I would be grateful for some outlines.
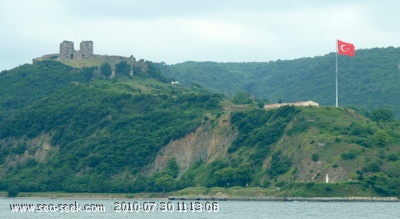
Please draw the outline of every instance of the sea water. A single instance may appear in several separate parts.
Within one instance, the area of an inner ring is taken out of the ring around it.
[[[99,218],[158,218],[162,219],[171,218],[189,218],[193,219],[198,218],[228,218],[233,219],[264,218],[279,219],[294,218],[353,219],[357,218],[370,219],[400,218],[400,202],[282,202],[260,201],[182,201],[176,200],[172,201],[165,199],[85,199],[73,198],[75,199],[57,198],[53,199],[47,198],[0,198],[0,218],[72,218],[76,219]]]

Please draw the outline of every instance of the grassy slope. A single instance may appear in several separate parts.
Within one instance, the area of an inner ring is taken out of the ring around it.
[[[380,196],[374,189],[365,187],[363,179],[373,176],[378,173],[383,173],[397,177],[391,173],[399,171],[400,163],[397,159],[400,155],[400,148],[397,140],[400,135],[398,129],[393,129],[399,125],[395,122],[384,126],[380,123],[373,122],[366,118],[361,116],[353,110],[331,107],[301,107],[299,112],[289,123],[281,138],[270,146],[270,151],[265,158],[262,169],[257,169],[253,176],[253,181],[248,185],[255,186],[261,186],[267,183],[271,186],[283,187],[282,192],[270,193],[281,196]],[[268,176],[267,171],[271,164],[271,155],[280,151],[282,156],[290,157],[292,165],[289,170],[283,174],[276,177]],[[231,167],[249,162],[256,149],[256,147],[243,147],[232,153],[225,158]],[[204,185],[202,181],[209,172],[210,164],[205,163],[191,171],[196,177],[197,185]],[[213,194],[210,189],[204,191],[200,187],[201,193],[194,189],[184,190],[179,193],[183,195],[192,194]],[[376,135],[380,132],[388,133],[385,144],[379,147]],[[325,174],[329,174],[329,180],[331,184],[325,184]],[[249,197],[254,194],[245,189],[244,194],[248,191]],[[370,167],[379,167],[379,171]]]
[[[224,191],[232,195],[255,195],[259,193],[264,195],[276,194],[280,195],[289,194],[305,196],[317,195],[326,196],[328,192],[330,196],[355,195],[376,195],[370,190],[366,190],[359,184],[334,184],[328,187],[324,184],[317,183],[324,181],[327,172],[333,182],[355,181],[358,176],[355,171],[360,170],[366,175],[374,174],[362,169],[372,164],[378,164],[382,171],[395,171],[400,161],[393,161],[389,159],[390,155],[400,156],[400,149],[398,144],[400,137],[397,123],[387,124],[375,123],[359,115],[354,111],[340,108],[326,107],[304,107],[288,124],[281,138],[271,145],[271,150],[265,160],[262,169],[258,170],[256,179],[265,179],[270,181],[272,185],[290,183],[282,189],[286,193],[272,193],[271,189],[249,188],[241,190],[234,187],[229,189],[221,188],[212,189],[200,187],[181,191],[182,194],[212,194]],[[178,94],[191,96],[193,91],[181,87],[177,87],[149,80],[137,78],[133,81],[123,77],[110,80],[99,80],[93,81],[88,85],[78,85],[82,91],[80,95],[95,97],[99,92],[117,97],[123,94],[129,93],[133,95],[146,94],[156,97],[167,94],[173,100]],[[275,178],[269,178],[266,173],[272,154],[281,150],[282,155],[290,157],[292,162],[291,168],[285,173]],[[223,159],[227,159],[230,164],[234,163],[241,159],[244,163],[249,160],[255,148],[243,148]],[[194,171],[199,182],[203,181],[201,173],[207,171],[207,161]],[[228,109],[225,113],[230,113],[230,110],[243,110],[251,106],[237,106],[224,102]],[[382,146],[377,145],[379,138],[375,134],[382,130],[387,136]],[[352,159],[343,159],[343,154],[354,154]],[[103,104],[109,102],[96,99],[93,104],[99,102]],[[65,85],[74,86],[69,83],[73,78],[66,80]],[[292,184],[293,181],[306,182],[303,184]],[[67,95],[59,94],[55,97],[70,97]],[[314,154],[318,155],[318,159],[312,160]],[[103,132],[94,132],[93,136],[101,134]],[[314,184],[306,184],[310,181],[318,182]],[[114,111],[116,106],[112,105],[110,109]],[[88,112],[85,107],[80,112]],[[78,162],[88,161],[89,157]],[[125,103],[136,105],[128,101]],[[32,121],[32,117],[27,117]],[[130,99],[129,94],[126,98]],[[79,95],[70,95],[75,97]],[[57,95],[56,91],[53,95]]]
[[[291,170],[281,177],[281,180],[292,181],[293,179],[306,182],[310,181],[325,182],[325,174],[330,174],[330,181],[338,182],[352,180],[356,180],[357,176],[356,172],[373,163],[378,163],[382,171],[386,170],[392,161],[388,160],[388,156],[392,154],[399,155],[400,151],[398,143],[387,139],[387,144],[381,147],[376,145],[375,141],[375,134],[381,129],[378,124],[358,115],[355,111],[351,110],[329,107],[310,108],[304,108],[288,128],[288,130],[281,139],[274,147],[274,150],[278,150],[283,151],[287,155],[293,158],[293,165]],[[370,141],[371,147],[362,146],[359,142]],[[343,158],[344,154],[354,154],[354,159],[351,155],[349,159]],[[296,128],[298,128],[308,129],[296,134]],[[318,155],[318,159],[312,160],[312,154]],[[392,135],[397,136],[399,131],[393,131]],[[354,127],[360,127],[361,131],[357,132]]]

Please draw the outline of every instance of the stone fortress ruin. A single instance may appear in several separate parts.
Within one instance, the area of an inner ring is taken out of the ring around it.
[[[68,41],[64,40],[64,41],[60,43],[59,57],[57,57],[61,60],[66,61],[74,59],[85,59],[89,58],[94,55],[93,54],[93,41],[82,41],[80,44],[80,50],[75,51],[74,47],[74,43],[72,41]]]
[[[46,60],[58,60],[65,63],[69,61],[70,60],[82,60],[91,58],[95,58],[97,56],[101,57],[100,56],[93,53],[94,50],[93,41],[89,40],[90,41],[82,41],[80,44],[80,50],[75,50],[74,45],[75,44],[71,41],[64,40],[64,41],[60,43],[59,49],[59,53],[43,55],[42,57],[34,58],[33,61],[34,62]]]
[[[81,41],[79,46],[79,50],[75,50],[74,46],[74,42],[65,40],[60,43],[59,48],[59,53],[49,54],[33,59],[33,63],[48,60],[53,60],[58,61],[76,68],[89,67],[96,67],[94,74],[97,75],[101,75],[101,65],[106,63],[110,65],[112,72],[111,77],[114,77],[117,69],[118,64],[124,63],[129,67],[124,67],[125,69],[129,68],[129,75],[133,76],[135,69],[143,72],[147,72],[147,65],[143,59],[137,61],[133,56],[127,57],[112,55],[104,55],[94,54],[94,44],[92,40]]]

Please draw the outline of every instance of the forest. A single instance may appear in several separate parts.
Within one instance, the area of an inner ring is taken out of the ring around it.
[[[329,53],[328,55],[290,60],[280,60],[265,62],[231,63],[199,62],[190,61],[171,65],[163,63],[158,64],[164,74],[171,77],[185,85],[190,86],[195,83],[213,91],[232,96],[241,91],[247,92],[259,99],[265,99],[271,103],[284,102],[294,102],[312,100],[324,106],[335,106],[336,53]],[[396,117],[400,116],[400,101],[397,97],[400,90],[399,84],[400,80],[400,48],[389,47],[385,48],[362,49],[357,50],[355,57],[338,56],[339,106],[354,108],[367,114],[372,110],[380,108],[388,108],[394,111]]]
[[[127,173],[131,176],[153,161],[158,151],[168,142],[182,137],[195,129],[204,120],[203,113],[220,108],[219,103],[221,95],[205,92],[197,92],[170,86],[164,82],[164,78],[153,66],[131,79],[122,71],[117,71],[118,76],[110,80],[101,76],[96,79],[91,68],[77,70],[56,62],[45,61],[32,65],[26,65],[1,74],[1,81],[9,85],[8,95],[2,95],[2,119],[0,123],[0,138],[2,139],[0,147],[0,164],[7,165],[10,157],[21,157],[27,152],[30,156],[17,164],[8,167],[6,184],[21,185],[20,191],[70,191],[115,192],[130,191],[128,187],[120,185],[121,180],[112,178]],[[41,148],[32,143],[32,139],[40,137],[51,139],[48,144],[56,146],[47,151],[52,158],[40,163],[35,156]],[[145,84],[150,87],[135,88],[132,83]],[[10,139],[21,139],[16,143]],[[100,181],[108,185],[97,185]]]

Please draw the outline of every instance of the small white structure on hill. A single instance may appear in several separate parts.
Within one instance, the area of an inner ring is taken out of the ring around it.
[[[308,101],[296,102],[292,103],[288,103],[272,104],[268,104],[264,105],[264,109],[271,109],[278,108],[282,106],[319,106],[319,103],[310,100]]]
[[[176,85],[180,84],[179,83],[179,81],[171,81],[171,84]]]

